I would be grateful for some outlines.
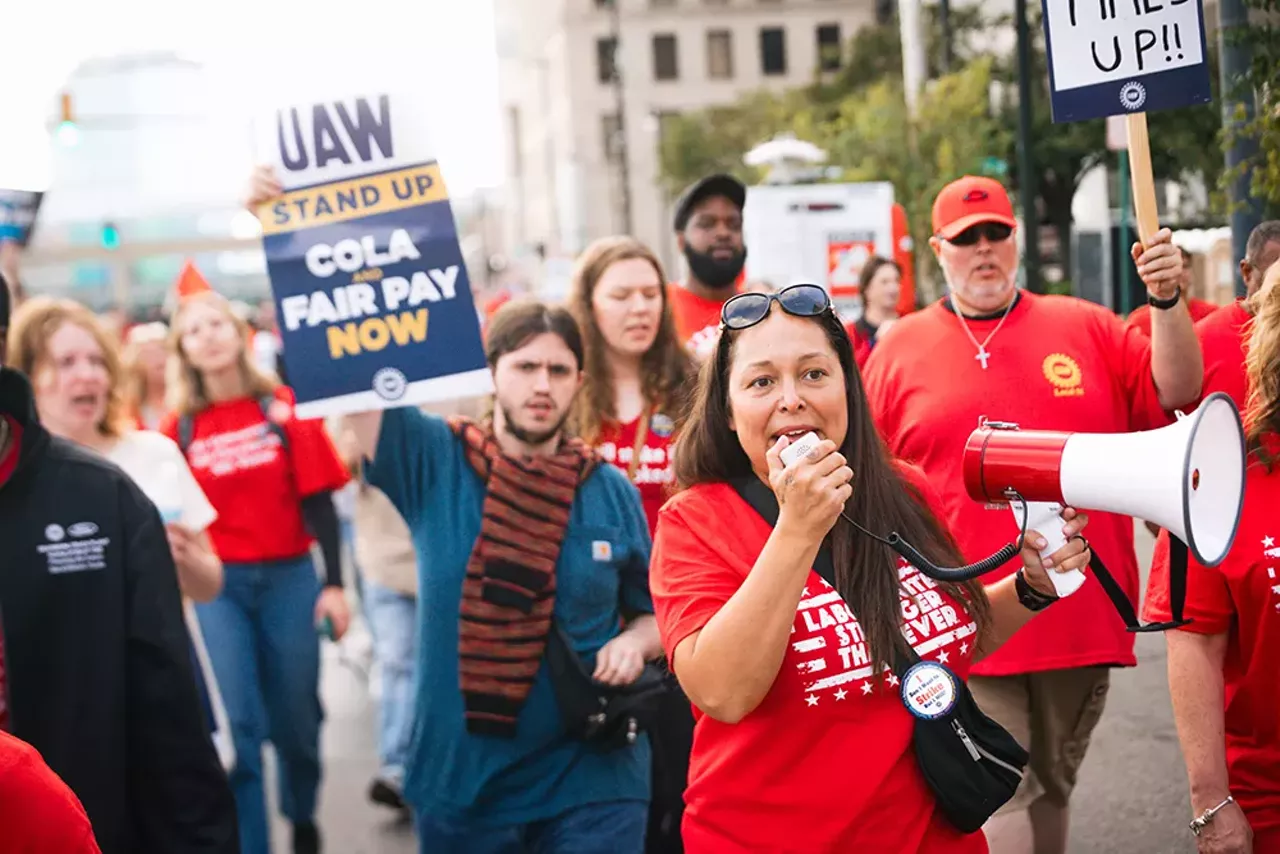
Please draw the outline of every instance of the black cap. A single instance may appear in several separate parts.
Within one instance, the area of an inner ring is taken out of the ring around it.
[[[679,198],[675,206],[674,223],[675,232],[683,232],[695,208],[707,198],[718,196],[726,198],[734,204],[740,211],[745,207],[746,195],[746,186],[739,180],[728,174],[715,174],[701,179],[686,188]]]

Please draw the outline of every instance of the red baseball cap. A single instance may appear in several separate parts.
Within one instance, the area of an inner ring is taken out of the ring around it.
[[[1013,227],[1017,225],[1011,200],[1002,184],[990,177],[966,176],[948,184],[938,195],[933,206],[932,221],[934,234],[943,239],[951,239],[973,225],[986,222],[1000,223]]]

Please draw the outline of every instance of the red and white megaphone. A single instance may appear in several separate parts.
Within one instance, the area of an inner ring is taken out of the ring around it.
[[[1100,434],[1023,430],[1017,425],[984,420],[966,442],[963,464],[966,489],[974,500],[1010,504],[1020,528],[1025,500],[1027,529],[1038,531],[1049,544],[1040,554],[1047,557],[1065,544],[1059,515],[1064,506],[1122,514],[1158,524],[1184,543],[1200,565],[1215,566],[1225,558],[1234,539],[1242,510],[1246,453],[1241,417],[1228,395],[1216,392],[1205,399],[1191,415],[1178,414],[1176,423],[1156,430],[1122,434]],[[1049,573],[1061,597],[1076,591],[1085,581],[1083,572]]]

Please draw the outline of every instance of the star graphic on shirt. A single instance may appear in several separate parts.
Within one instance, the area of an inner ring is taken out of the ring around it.
[[[861,688],[863,695],[869,695],[874,691],[874,686],[869,682],[864,681]]]
[[[1274,545],[1274,538],[1267,536],[1262,539],[1262,544],[1263,548],[1272,548]]]
[[[944,664],[948,662],[949,657],[949,653],[944,650],[939,654],[938,658],[938,662]]]
[[[962,655],[967,653],[968,647],[967,642],[963,642],[960,647],[960,652]]]
[[[821,584],[825,587],[831,590],[832,586],[826,579],[825,579],[820,579]]]
[[[813,707],[818,705],[818,696],[810,694],[806,699],[806,702],[809,707]]]
[[[807,586],[802,589],[802,595],[801,593],[802,598],[804,598],[808,597],[809,593],[808,587]]]
[[[900,681],[898,677],[894,673],[890,673],[887,678],[886,682],[889,687],[895,687],[899,685]]]
[[[1280,585],[1276,585],[1271,588],[1272,592],[1275,594],[1280,595]]]
[[[848,696],[848,692],[843,689],[839,689],[834,695],[836,700],[840,701],[844,699]]]

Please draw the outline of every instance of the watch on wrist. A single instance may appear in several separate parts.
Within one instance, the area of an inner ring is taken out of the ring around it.
[[[1162,299],[1155,296],[1148,292],[1147,299],[1148,305],[1159,310],[1167,310],[1176,306],[1181,299],[1182,293],[1180,285],[1176,290],[1173,296],[1166,299]]]
[[[1059,597],[1045,594],[1033,588],[1026,579],[1024,568],[1019,568],[1015,575],[1015,590],[1019,601],[1024,607],[1033,612],[1037,612],[1043,610],[1058,600]]]

